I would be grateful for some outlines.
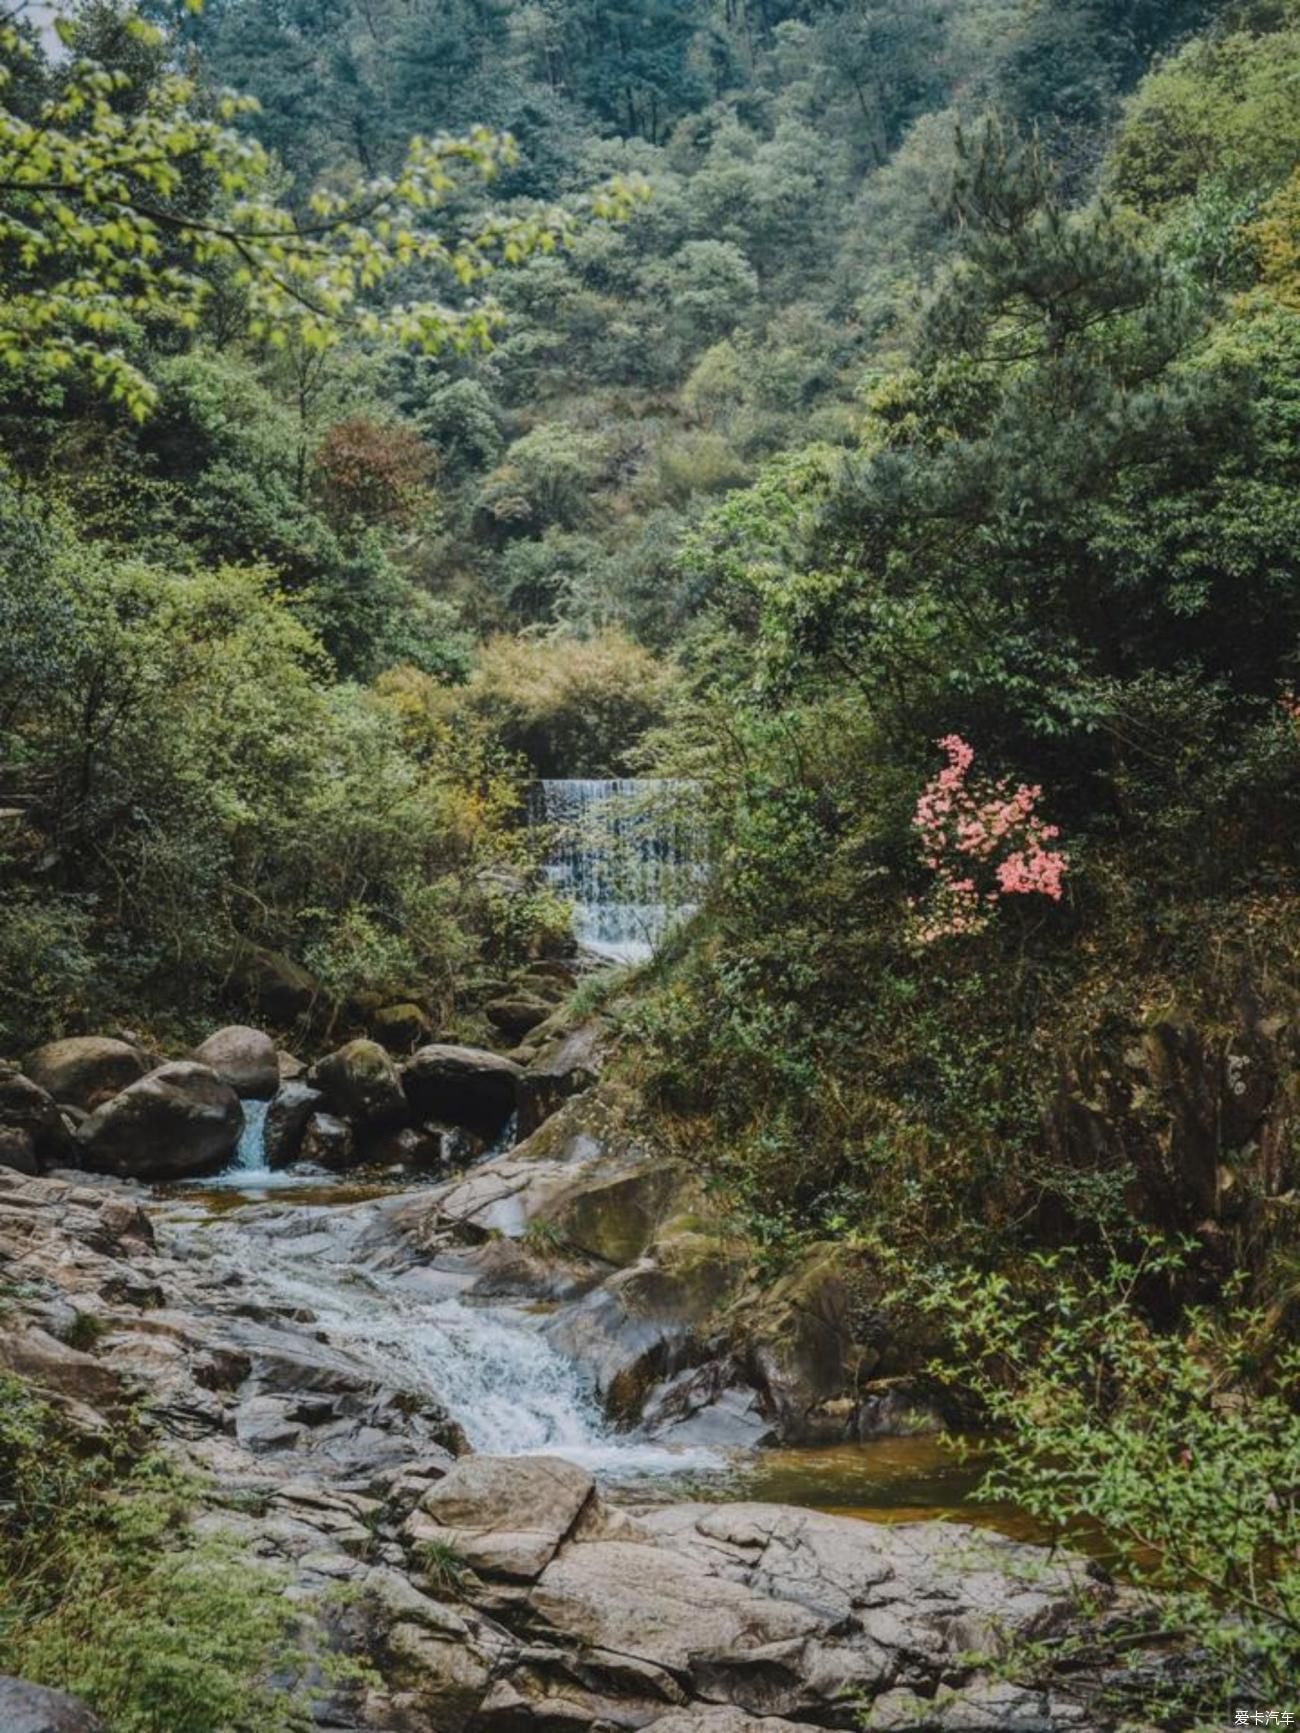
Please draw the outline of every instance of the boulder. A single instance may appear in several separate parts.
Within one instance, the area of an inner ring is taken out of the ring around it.
[[[402,1069],[402,1082],[415,1120],[434,1120],[465,1127],[491,1140],[498,1135],[516,1110],[520,1067],[512,1061],[487,1050],[437,1042],[418,1049]]]
[[[281,1083],[302,1079],[306,1077],[309,1067],[293,1053],[280,1048],[277,1052],[277,1067]]]
[[[237,1093],[209,1068],[191,1061],[169,1063],[143,1077],[96,1109],[75,1134],[85,1167],[128,1178],[173,1179],[215,1170],[232,1157],[243,1125],[243,1114]]]
[[[64,1039],[46,1044],[27,1056],[22,1068],[28,1078],[60,1104],[70,1104],[89,1112],[145,1075],[148,1068],[139,1051],[125,1042],[106,1037],[87,1036]]]
[[[311,1116],[325,1106],[325,1097],[300,1079],[282,1083],[269,1104],[264,1124],[263,1143],[267,1167],[281,1168],[297,1160],[305,1131]]]
[[[746,1345],[751,1379],[764,1394],[768,1410],[776,1418],[783,1443],[830,1442],[853,1436],[857,1390],[864,1377],[878,1370],[882,1355],[879,1342],[861,1343],[854,1332],[863,1326],[854,1300],[852,1271],[846,1266],[843,1249],[830,1244],[812,1250],[804,1261],[761,1296],[737,1321],[737,1336]]]
[[[355,1141],[351,1127],[344,1121],[333,1115],[323,1112],[314,1112],[307,1121],[299,1149],[299,1158],[333,1170],[342,1170],[352,1165],[355,1159]]]
[[[352,1041],[318,1061],[310,1074],[310,1083],[324,1094],[332,1112],[359,1127],[377,1127],[398,1123],[408,1116],[407,1100],[397,1066],[385,1048],[372,1040],[361,1038]]]
[[[603,1019],[592,1018],[572,1030],[554,1037],[542,1046],[528,1064],[519,1081],[519,1128],[521,1137],[528,1137],[566,1100],[594,1086],[599,1079],[604,1047],[609,1037],[609,1026]]]
[[[405,1527],[406,1540],[416,1546],[434,1543],[450,1547],[460,1561],[481,1576],[535,1580],[569,1536],[594,1490],[589,1472],[559,1458],[473,1456],[461,1460],[423,1498]]]
[[[60,1108],[51,1095],[12,1066],[0,1064],[0,1163],[30,1173],[75,1162],[75,1146]]]
[[[655,1158],[627,1118],[634,1098],[611,1085],[571,1101],[525,1142],[474,1167],[459,1180],[414,1211],[417,1219],[430,1213],[467,1231],[463,1237],[474,1238],[493,1233],[519,1237],[536,1224],[540,1237],[573,1253],[616,1265],[634,1262],[648,1246],[668,1212],[673,1184],[681,1182],[681,1169]]]
[[[35,1140],[30,1132],[23,1127],[0,1125],[0,1167],[7,1167],[25,1175],[33,1176],[42,1171],[36,1152]]]
[[[411,1001],[381,1007],[370,1016],[369,1025],[372,1035],[390,1052],[406,1054],[431,1039],[434,1031],[429,1017],[420,1006]]]
[[[445,1136],[436,1128],[400,1127],[383,1131],[365,1141],[363,1155],[364,1162],[385,1165],[395,1165],[428,1170],[442,1168],[448,1164],[448,1151]]]
[[[676,1445],[752,1449],[776,1443],[776,1430],[770,1419],[763,1414],[758,1393],[746,1384],[738,1368],[730,1360],[714,1359],[699,1367],[689,1368],[668,1379],[645,1399],[641,1412],[642,1423],[649,1436]]]
[[[286,954],[242,944],[232,963],[232,981],[255,1001],[259,1010],[274,1024],[287,1024],[310,1016],[322,994],[321,984],[313,975]]]
[[[242,1098],[268,1099],[275,1094],[280,1078],[277,1052],[272,1038],[260,1030],[234,1024],[217,1031],[195,1049],[193,1057],[197,1063],[208,1066]]]
[[[547,1020],[553,1011],[553,1006],[529,994],[518,993],[494,999],[484,1006],[484,1016],[505,1038],[514,1043],[520,1042],[531,1031]]]
[[[638,1419],[651,1386],[679,1370],[697,1329],[709,1318],[740,1270],[725,1241],[703,1232],[682,1231],[660,1239],[646,1256],[611,1276],[577,1304],[558,1310],[543,1328],[549,1341],[588,1371],[609,1414],[623,1422]],[[679,1177],[668,1170],[669,1190]],[[760,1423],[759,1432],[771,1430]]]
[[[103,1723],[79,1700],[64,1693],[8,1676],[0,1676],[0,1727],[7,1733],[104,1733]]]

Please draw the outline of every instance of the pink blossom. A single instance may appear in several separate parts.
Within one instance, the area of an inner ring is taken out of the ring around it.
[[[937,741],[948,761],[919,795],[912,822],[920,840],[920,860],[936,877],[923,906],[915,911],[909,928],[913,942],[924,945],[946,936],[975,933],[988,923],[1000,896],[1038,894],[1059,902],[1068,865],[1066,853],[1045,846],[1059,838],[1059,827],[1045,823],[1035,810],[1042,794],[1041,785],[1018,784],[1013,790],[1008,778],[967,782],[975,752],[959,735],[950,734]],[[1296,699],[1294,713],[1300,721],[1300,699]],[[971,871],[983,864],[984,879]]]

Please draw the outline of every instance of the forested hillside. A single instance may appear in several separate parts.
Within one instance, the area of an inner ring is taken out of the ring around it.
[[[1004,1487],[1040,1517],[1102,1531],[1126,1571],[1151,1571],[1228,1679],[1281,1703],[1297,1659],[1297,1206],[1300,1184],[1300,2],[1266,0],[208,0],[199,10],[87,0],[57,46],[23,22],[5,26],[0,218],[0,1051],[116,1026],[177,1044],[254,1007],[321,1050],[395,1002],[447,1037],[492,1040],[483,1011],[566,951],[570,913],[537,869],[541,838],[524,822],[531,779],[640,773],[673,779],[708,845],[702,905],[649,965],[579,986],[573,1020],[601,1010],[658,1146],[702,1176],[760,1288],[828,1258],[901,1377],[934,1377],[1005,1436]],[[1159,1725],[1218,1726],[1191,1687]]]

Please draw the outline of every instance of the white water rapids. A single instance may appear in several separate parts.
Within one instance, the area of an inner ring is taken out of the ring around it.
[[[721,1469],[725,1460],[715,1451],[664,1446],[616,1431],[607,1421],[581,1368],[550,1345],[543,1333],[544,1313],[504,1303],[479,1303],[463,1297],[474,1275],[432,1264],[390,1271],[363,1260],[352,1226],[365,1226],[366,1206],[290,1205],[265,1218],[261,1211],[196,1218],[184,1205],[175,1221],[185,1235],[187,1255],[204,1257],[212,1268],[239,1273],[242,1287],[263,1304],[310,1317],[331,1345],[349,1353],[383,1384],[417,1393],[437,1403],[459,1424],[475,1451],[508,1455],[545,1453],[564,1457],[612,1479]],[[223,1175],[228,1186],[243,1184],[256,1195],[273,1176],[245,1169]]]

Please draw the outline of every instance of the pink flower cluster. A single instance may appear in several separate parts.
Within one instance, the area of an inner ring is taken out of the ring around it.
[[[1059,902],[1069,856],[1048,846],[1059,836],[1058,827],[1045,823],[1035,810],[1042,793],[1041,786],[969,780],[975,752],[960,736],[951,733],[938,742],[948,762],[918,798],[912,823],[920,836],[920,859],[937,877],[923,908],[916,909],[911,937],[921,945],[949,935],[974,933],[987,924],[1000,897],[1037,893]]]

